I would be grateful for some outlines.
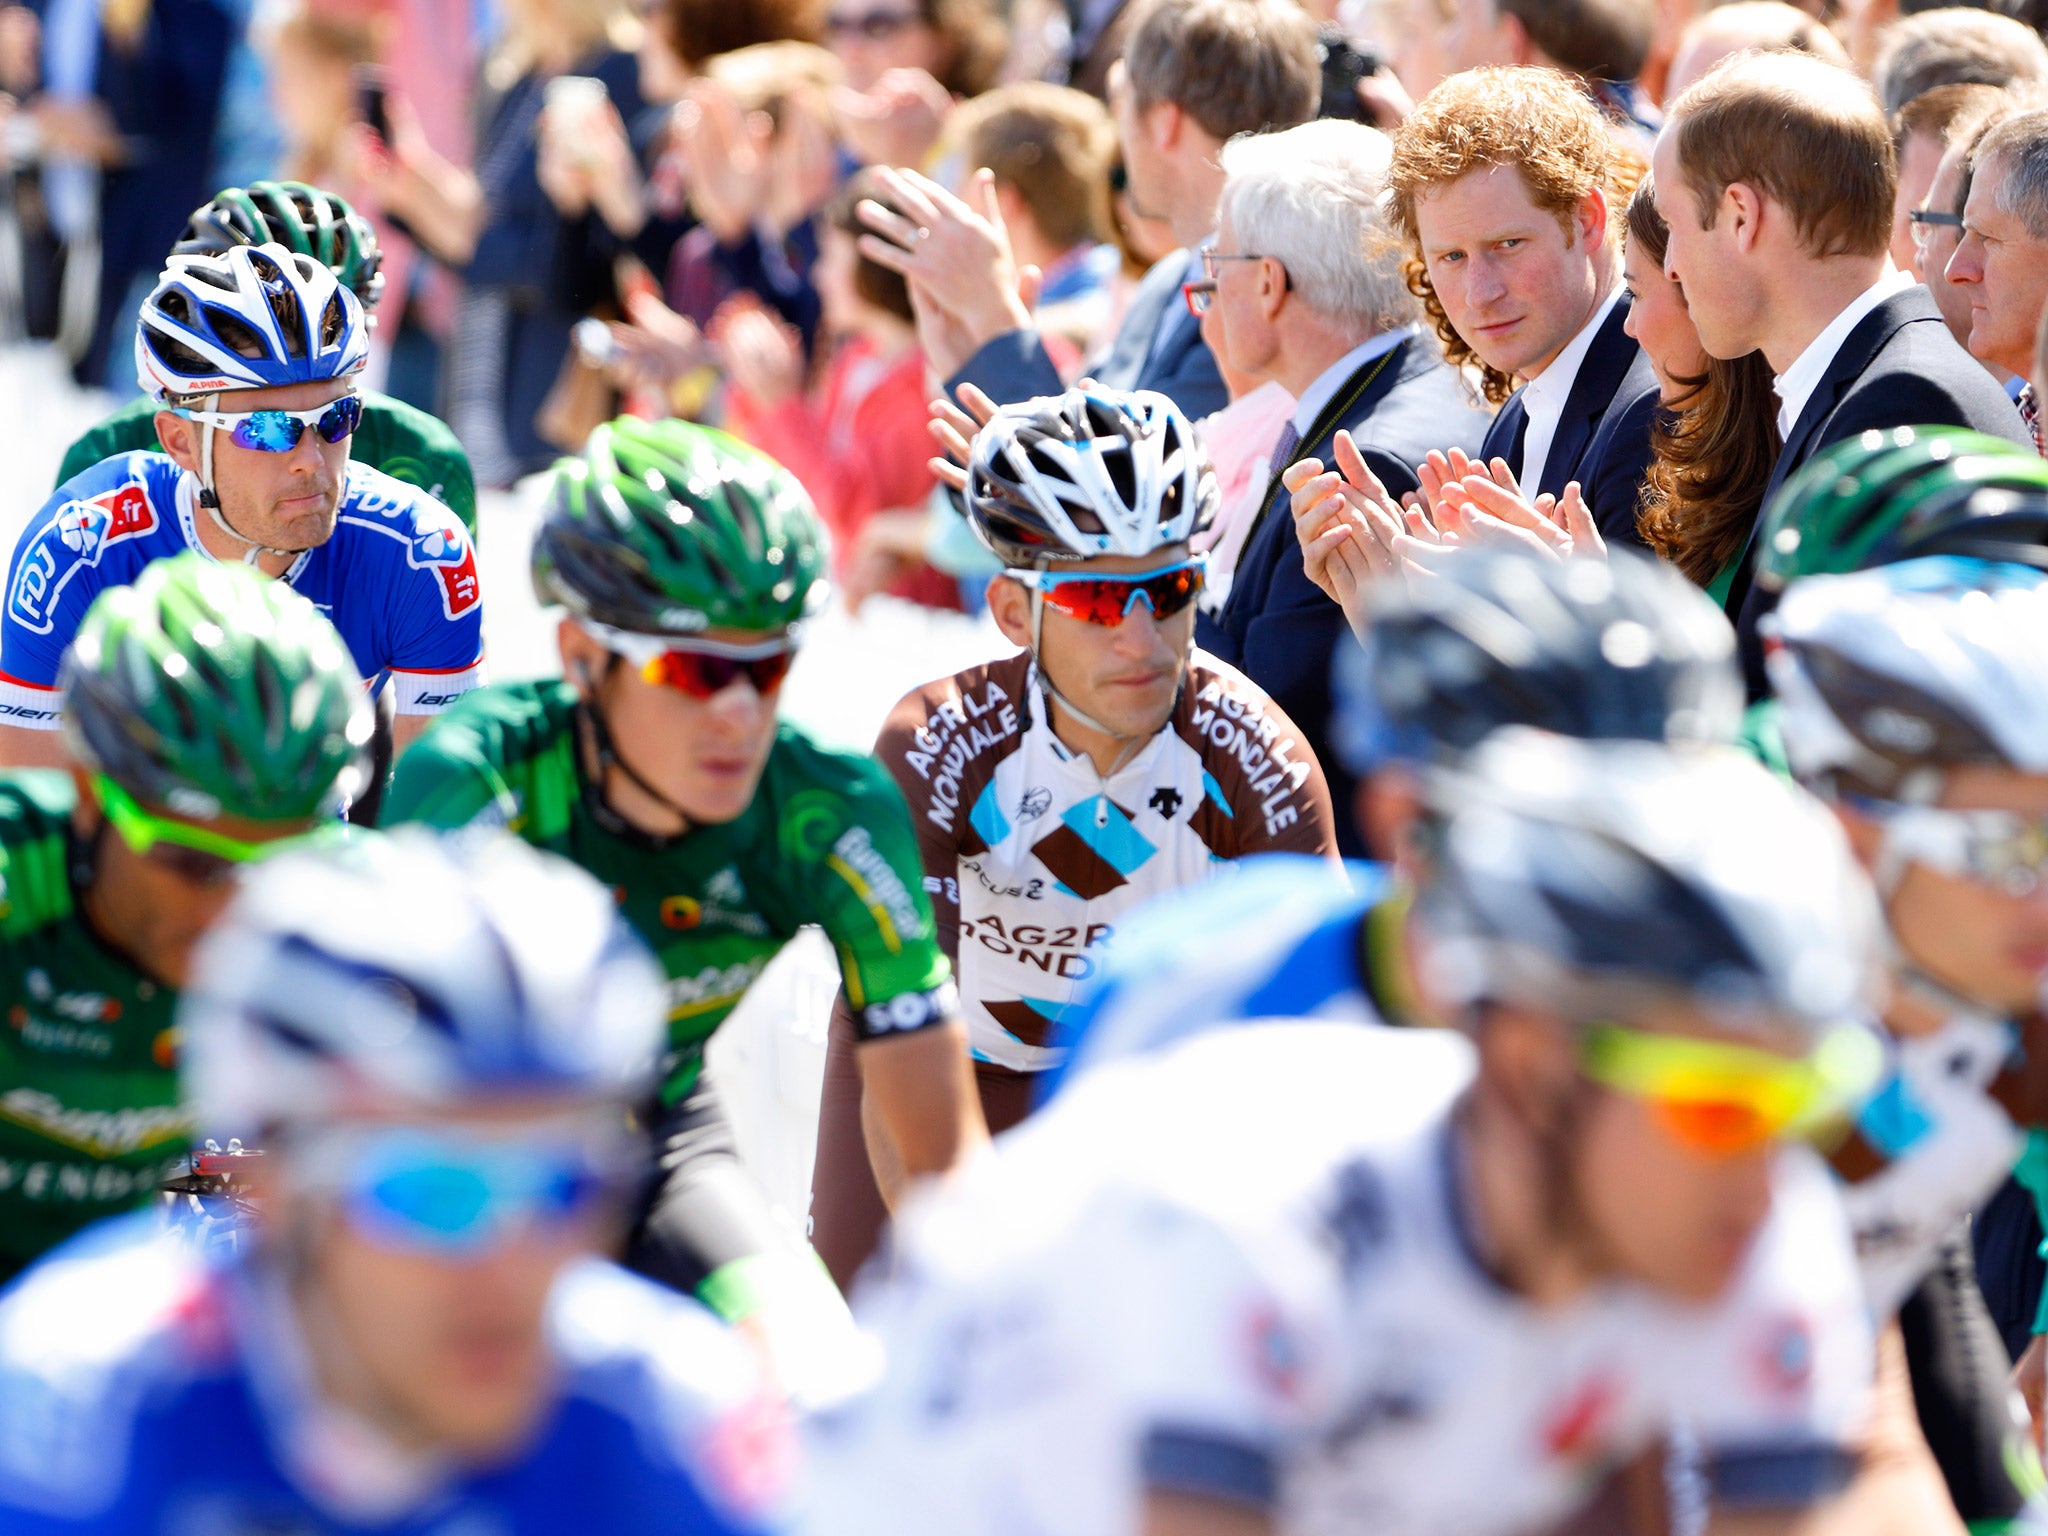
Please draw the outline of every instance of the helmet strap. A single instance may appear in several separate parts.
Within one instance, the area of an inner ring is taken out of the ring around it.
[[[579,713],[587,722],[598,772],[589,790],[592,813],[605,830],[633,842],[655,849],[671,848],[694,829],[690,815],[632,766],[619,752],[597,694],[604,681],[608,680],[621,659],[616,653],[609,653],[605,671],[597,684],[580,700]],[[614,769],[644,794],[683,821],[682,829],[672,834],[654,834],[635,826],[611,806],[605,791],[605,781]]]
[[[1050,702],[1055,703],[1084,728],[1097,732],[1123,744],[1108,773],[1099,776],[1106,779],[1121,769],[1140,745],[1156,733],[1134,735],[1118,731],[1099,722],[1071,702],[1053,681],[1042,656],[1042,634],[1044,607],[1042,594],[1032,590],[1030,594],[1032,621],[1032,640],[1030,652],[1039,681]]]
[[[213,484],[213,450],[215,427],[209,422],[202,422],[200,443],[199,502],[220,531],[237,542],[248,546],[241,562],[254,567],[262,554],[293,556],[299,552],[272,548],[250,539],[231,526],[226,519]],[[219,397],[217,392],[204,397],[203,409],[209,414],[217,413]]]

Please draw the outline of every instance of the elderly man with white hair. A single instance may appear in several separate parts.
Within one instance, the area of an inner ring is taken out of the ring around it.
[[[1190,304],[1208,313],[1205,331],[1230,372],[1279,383],[1297,402],[1272,458],[1270,484],[1243,545],[1227,603],[1199,621],[1196,643],[1228,660],[1269,693],[1304,733],[1329,775],[1334,803],[1350,803],[1337,754],[1326,750],[1331,655],[1346,627],[1342,610],[1307,577],[1280,473],[1302,458],[1331,463],[1337,431],[1347,430],[1366,464],[1395,497],[1419,487],[1418,469],[1431,449],[1478,452],[1488,422],[1473,393],[1417,325],[1418,308],[1404,281],[1401,252],[1380,211],[1391,148],[1385,135],[1355,122],[1323,120],[1278,132],[1232,139],[1221,152],[1225,178],[1217,240],[1203,254],[1206,281],[1188,284]],[[1349,818],[1339,817],[1340,839],[1356,836]],[[1346,846],[1346,856],[1363,856],[1362,846]]]

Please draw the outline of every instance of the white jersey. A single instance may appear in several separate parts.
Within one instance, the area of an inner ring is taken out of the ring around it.
[[[1221,865],[1279,851],[1322,856],[1335,872],[1336,845],[1328,789],[1311,749],[1278,706],[1234,668],[1196,650],[1168,723],[1106,778],[1052,730],[1035,666],[1026,652],[983,664],[914,690],[893,709],[875,748],[909,803],[941,943],[954,963],[971,1046],[978,1059],[1016,1072],[1043,1072],[1061,1059],[1053,1039],[1115,930],[1145,901],[1208,879]]]
[[[1828,1172],[1807,1152],[1787,1151],[1777,1171],[1772,1214],[1720,1303],[1691,1309],[1624,1285],[1545,1311],[1500,1288],[1469,1252],[1453,1169],[1450,1111],[1473,1072],[1470,1045],[1450,1035],[1274,1021],[1200,1037],[1157,1058],[1111,1064],[1083,1077],[958,1184],[903,1212],[894,1269],[856,1296],[856,1313],[878,1333],[891,1363],[875,1391],[812,1427],[815,1523],[820,1536],[940,1532],[953,1536],[1134,1536],[1148,1486],[1268,1506],[1293,1536],[1495,1536],[1542,1529],[1577,1509],[1611,1471],[1683,1423],[1719,1473],[1769,1475],[1777,1488],[1828,1487],[1862,1412],[1873,1350],[1844,1223]]]

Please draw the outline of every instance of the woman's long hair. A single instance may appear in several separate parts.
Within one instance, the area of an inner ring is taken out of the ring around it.
[[[1685,390],[1655,432],[1653,459],[1645,479],[1638,514],[1638,531],[1653,550],[1702,587],[1708,585],[1741,550],[1756,516],[1780,446],[1772,368],[1760,351],[1732,361],[1709,359],[1705,374],[1673,380]],[[1668,245],[1668,226],[1657,211],[1647,177],[1630,198],[1626,216],[1626,238],[1661,267]]]

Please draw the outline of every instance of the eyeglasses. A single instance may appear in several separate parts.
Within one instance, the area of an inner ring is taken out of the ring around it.
[[[1833,1030],[1809,1056],[1791,1059],[1766,1050],[1707,1040],[1642,1032],[1611,1023],[1589,1025],[1581,1045],[1580,1070],[1595,1083],[1649,1102],[1659,1124],[1677,1144],[1708,1157],[1728,1157],[1751,1151],[1775,1140],[1811,1132],[1844,1113],[1876,1083],[1882,1064],[1882,1050],[1867,1031],[1850,1025]]]
[[[1199,254],[1205,277],[1213,282],[1221,277],[1220,263],[1233,261],[1260,261],[1268,259],[1265,255],[1256,253],[1221,253],[1209,248],[1203,248]],[[1285,276],[1284,263],[1282,269]]]
[[[832,38],[858,37],[867,41],[886,41],[911,28],[924,24],[924,17],[918,11],[878,11],[851,16],[827,18],[826,30]]]
[[[361,396],[350,393],[326,405],[302,411],[268,409],[249,412],[227,412],[174,408],[175,415],[228,432],[236,446],[268,453],[286,453],[296,448],[310,425],[326,443],[336,444],[351,436],[360,426],[363,406]]]
[[[449,1131],[410,1127],[331,1129],[294,1149],[311,1185],[336,1195],[352,1229],[386,1249],[454,1259],[471,1258],[500,1247],[522,1234],[554,1235],[595,1215],[618,1186],[616,1166],[596,1137],[556,1133],[548,1138],[494,1140]]]
[[[1127,576],[1109,576],[1029,570],[1008,570],[1005,576],[1041,596],[1047,604],[1065,614],[1088,623],[1113,628],[1121,625],[1141,600],[1157,621],[1170,618],[1187,608],[1204,588],[1206,557],[1196,556],[1177,564]]]
[[[1912,236],[1916,244],[1923,244],[1930,239],[1934,228],[1951,228],[1960,231],[1964,226],[1964,219],[1957,214],[1920,209],[1914,209],[1909,214]]]
[[[285,845],[300,843],[310,834],[297,828],[283,831],[277,839],[246,841],[145,810],[118,782],[101,773],[95,781],[107,820],[131,851],[195,886],[214,886],[233,878],[243,865],[271,855]]]
[[[1184,301],[1190,313],[1198,318],[1206,314],[1212,306],[1219,284],[1213,279],[1184,282],[1181,289]]]
[[[645,682],[678,690],[696,699],[709,699],[744,677],[760,696],[767,697],[779,688],[792,666],[801,642],[797,632],[786,631],[755,642],[732,643],[705,639],[680,642],[668,637],[619,630],[587,621],[585,627],[609,649],[624,659]]]
[[[1886,856],[1899,862],[1922,864],[1938,873],[1991,886],[2017,897],[2030,896],[2048,879],[2048,818],[2031,818],[2001,810],[1957,810],[1923,806],[1902,806],[1857,798],[1854,803],[1881,822]]]

